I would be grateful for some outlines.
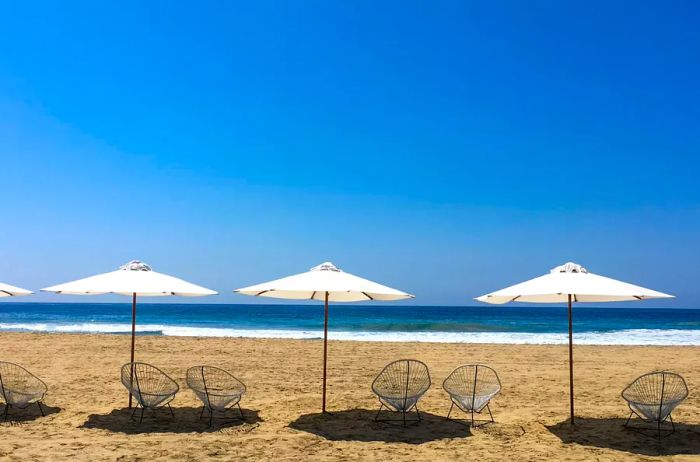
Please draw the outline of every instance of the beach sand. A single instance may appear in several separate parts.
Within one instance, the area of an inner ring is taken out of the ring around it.
[[[157,365],[178,381],[181,390],[173,403],[175,420],[165,411],[146,415],[141,426],[130,420],[126,393],[119,381],[119,367],[129,359],[129,336],[7,333],[0,335],[0,359],[20,363],[43,379],[49,387],[46,403],[50,413],[42,418],[37,409],[12,411],[11,421],[0,425],[0,457],[12,459],[144,460],[158,458],[178,460],[208,459],[289,460],[588,460],[611,461],[636,460],[700,460],[700,395],[694,391],[700,382],[700,347],[665,347],[575,346],[578,426],[573,430],[568,423],[568,375],[566,346],[343,342],[329,342],[329,416],[320,415],[322,341],[208,338],[137,337],[137,359]],[[620,390],[638,375],[657,368],[670,368],[682,374],[689,383],[690,398],[673,413],[679,431],[661,441],[621,428],[629,412],[620,397]],[[433,385],[420,403],[425,421],[407,428],[371,421],[379,404],[369,388],[372,380],[386,363],[399,358],[416,358],[429,365]],[[498,370],[504,389],[491,406],[497,422],[474,430],[444,419],[450,404],[441,383],[455,366],[467,363],[485,363]],[[205,419],[199,420],[200,407],[193,393],[186,388],[184,377],[187,367],[203,363],[217,365],[231,371],[249,386],[242,403],[247,423],[216,422],[211,429]]]

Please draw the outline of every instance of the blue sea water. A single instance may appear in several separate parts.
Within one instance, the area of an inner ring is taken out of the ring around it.
[[[372,305],[334,304],[329,309],[329,339],[351,340],[558,344],[568,342],[567,308],[562,306],[526,306],[516,305],[494,306],[406,306],[377,304]],[[213,336],[320,339],[323,327],[323,305],[279,305],[138,303],[137,330],[140,335]],[[579,344],[601,344],[700,345],[700,309],[615,308],[611,307],[592,308],[574,307],[574,341]],[[131,305],[127,303],[4,303],[0,304],[0,331],[26,331],[124,334],[131,330]]]

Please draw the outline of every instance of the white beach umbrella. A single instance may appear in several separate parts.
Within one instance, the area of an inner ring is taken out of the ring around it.
[[[552,269],[548,274],[475,298],[480,301],[493,304],[504,304],[510,302],[541,303],[568,303],[569,337],[570,393],[570,403],[571,423],[574,424],[574,390],[573,367],[573,353],[572,302],[594,302],[630,301],[661,298],[672,298],[673,296],[609,278],[590,273],[580,265],[570,262]]]
[[[324,339],[323,390],[322,411],[326,413],[326,376],[327,356],[328,302],[387,301],[415,298],[414,296],[376,283],[342,271],[330,262],[326,262],[313,268],[307,272],[252,286],[235,290],[234,292],[248,295],[274,298],[304,300],[324,300]]]
[[[2,283],[0,283],[0,297],[21,296],[25,295],[29,295],[33,293],[31,291]]]
[[[149,265],[137,260],[133,260],[122,266],[118,270],[89,277],[82,279],[41,289],[42,291],[73,295],[97,295],[111,293],[132,296],[132,325],[131,348],[131,362],[134,362],[136,314],[136,302],[137,296],[199,296],[214,295],[218,292],[198,286],[174,277],[153,271]],[[130,395],[129,406],[131,407],[132,401]]]

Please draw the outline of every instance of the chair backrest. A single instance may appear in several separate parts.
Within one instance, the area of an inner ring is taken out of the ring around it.
[[[479,364],[474,365],[463,365],[456,368],[443,382],[443,388],[451,395],[457,395],[463,397],[490,396],[494,395],[501,390],[501,385],[500,380],[495,370],[490,367]]]
[[[406,399],[420,396],[426,392],[431,384],[428,368],[423,362],[417,360],[407,359],[395,361],[387,365],[379,374],[372,383],[372,389],[378,396],[400,399]]]
[[[40,379],[21,366],[14,363],[8,362],[0,361],[0,395],[7,403],[6,390],[12,390],[17,392],[32,393],[45,393],[48,389],[45,383]]]
[[[626,401],[637,404],[646,405],[655,405],[664,406],[677,403],[685,399],[688,395],[688,389],[685,380],[678,374],[667,371],[655,371],[642,375],[636,379],[622,391],[622,396]]]
[[[195,366],[188,369],[186,376],[186,380],[188,387],[197,392],[211,394],[243,394],[246,390],[246,386],[231,374],[225,370],[217,367],[204,365],[202,366]]]
[[[121,380],[123,384],[128,390],[137,392],[138,394],[155,395],[165,395],[175,393],[180,390],[178,384],[164,372],[155,366],[146,363],[138,362],[128,363],[123,365],[121,371]]]

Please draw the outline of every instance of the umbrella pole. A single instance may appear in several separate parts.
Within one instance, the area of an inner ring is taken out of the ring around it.
[[[569,339],[569,351],[570,393],[570,421],[571,425],[575,425],[574,418],[574,387],[573,364],[573,338],[572,315],[572,296],[570,293],[568,296],[568,317]]]
[[[323,363],[323,384],[322,407],[322,412],[326,414],[326,392],[327,370],[327,345],[328,323],[328,299],[329,295],[328,292],[325,292],[325,298],[324,321],[324,340]]]
[[[131,365],[130,369],[131,373],[130,381],[130,385],[133,385],[134,373],[134,367],[133,367],[135,347],[135,336],[136,314],[136,293],[133,293],[132,300],[132,324],[131,347],[131,352],[130,361]],[[129,408],[133,407],[132,406],[132,396],[129,392]]]

